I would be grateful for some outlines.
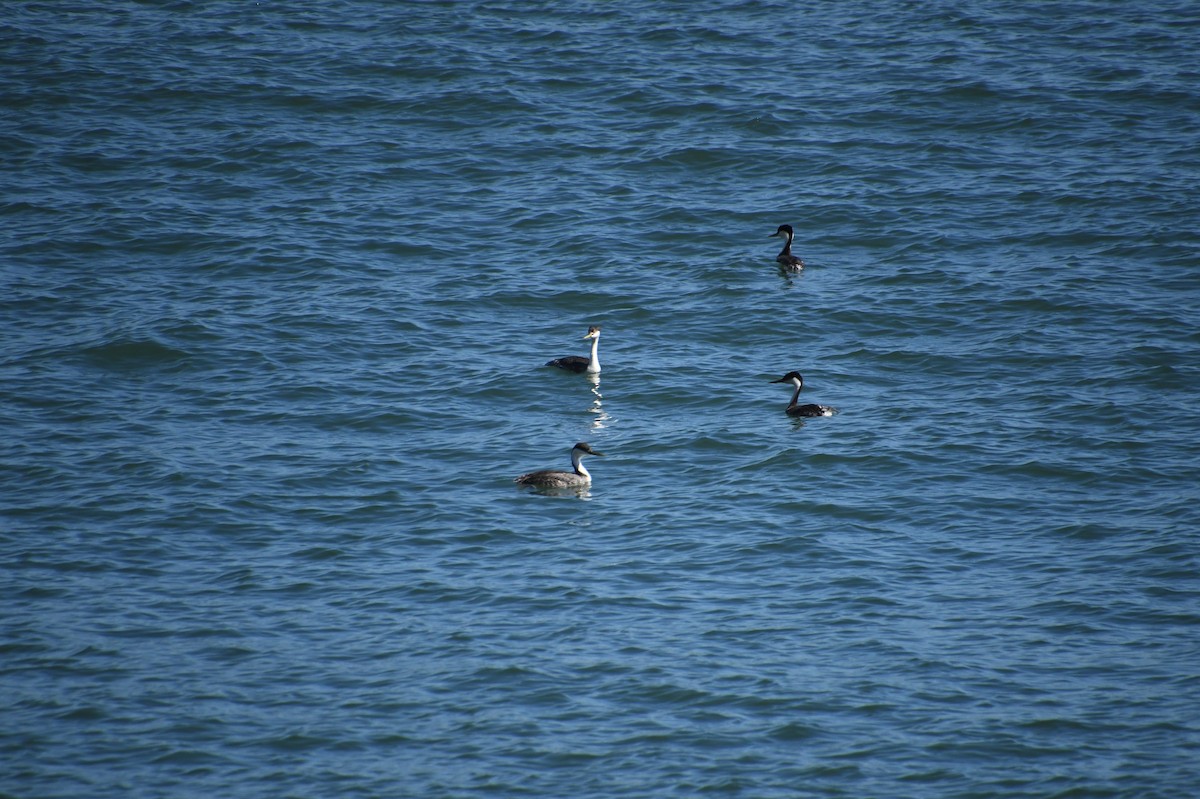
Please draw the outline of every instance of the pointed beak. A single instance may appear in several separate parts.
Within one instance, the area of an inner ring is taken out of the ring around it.
[[[772,383],[782,383],[787,382],[787,378],[785,377],[781,377],[780,379],[769,381]]]

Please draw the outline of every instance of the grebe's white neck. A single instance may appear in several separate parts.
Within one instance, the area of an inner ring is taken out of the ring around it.
[[[803,387],[803,383],[800,379],[793,377],[791,381],[795,389],[790,405],[794,405],[798,404],[800,394]]]
[[[591,336],[592,340],[590,358],[587,370],[588,373],[595,374],[600,372],[601,368],[598,356],[598,345],[600,334],[598,330]]]
[[[790,249],[793,239],[793,233],[784,230],[783,235],[785,242],[779,254],[782,256],[791,255]]]
[[[586,480],[590,481],[591,475],[583,464],[582,459],[586,453],[579,449],[572,450],[572,465],[575,472]]]

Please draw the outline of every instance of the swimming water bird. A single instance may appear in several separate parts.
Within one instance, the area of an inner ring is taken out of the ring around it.
[[[567,356],[551,360],[545,364],[576,373],[585,373],[595,374],[601,371],[600,363],[598,359],[598,343],[600,335],[600,326],[590,326],[584,338],[592,341],[590,358],[581,356]]]
[[[829,406],[814,404],[799,404],[798,399],[803,386],[803,376],[797,371],[791,371],[779,379],[770,382],[775,383],[791,382],[796,390],[785,412],[790,416],[805,417],[813,417],[832,416],[838,411],[834,408]]]
[[[587,455],[603,456],[603,453],[594,450],[585,442],[576,443],[571,452],[572,472],[561,470],[544,470],[527,473],[514,479],[518,484],[549,488],[559,488],[583,486],[589,485],[591,481],[591,475],[582,463],[582,458]]]
[[[783,236],[785,239],[785,244],[775,260],[786,270],[793,271],[799,271],[804,268],[804,262],[798,257],[791,254],[791,245],[794,236],[792,226],[785,224],[779,226],[776,232],[768,237],[776,237]]]

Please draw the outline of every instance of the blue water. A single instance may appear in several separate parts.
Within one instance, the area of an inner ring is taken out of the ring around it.
[[[0,795],[8,797],[911,797],[1188,797],[1200,782],[1200,79],[1200,10],[1191,2],[820,3],[172,2],[6,3],[0,11],[0,324],[0,620]],[[512,484],[523,471],[567,467],[572,443],[597,447],[590,489],[547,494]],[[794,369],[805,374],[804,400],[838,407],[834,417],[795,421],[783,414],[791,390],[769,382]],[[546,369],[547,359],[585,352],[588,325],[603,326],[598,379]],[[780,273],[772,231],[791,223],[804,272]]]

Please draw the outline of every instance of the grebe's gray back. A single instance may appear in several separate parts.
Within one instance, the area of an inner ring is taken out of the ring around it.
[[[794,236],[792,226],[785,224],[779,226],[776,232],[768,237],[784,237],[785,243],[775,260],[785,269],[791,271],[799,271],[804,268],[804,264],[802,260],[791,253],[791,245]]]
[[[594,450],[586,442],[579,442],[572,447],[571,456],[573,471],[557,470],[544,470],[527,473],[514,479],[518,484],[549,488],[563,488],[589,485],[591,481],[591,475],[582,463],[582,458],[588,455],[603,456],[603,453]]]
[[[830,406],[815,404],[799,404],[798,399],[803,386],[803,376],[797,371],[792,371],[777,380],[770,381],[774,383],[782,383],[791,382],[795,389],[793,396],[785,412],[790,416],[805,417],[814,417],[831,416],[837,413],[836,409]]]
[[[594,326],[589,327],[587,334],[583,338],[592,340],[590,358],[582,356],[566,356],[548,361],[546,366],[552,366],[576,373],[588,373],[595,374],[601,371],[600,363],[598,357],[598,343],[600,335],[600,326]]]

